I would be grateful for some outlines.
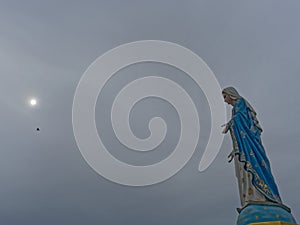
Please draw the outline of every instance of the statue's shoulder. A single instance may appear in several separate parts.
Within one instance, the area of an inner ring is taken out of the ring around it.
[[[238,113],[245,113],[247,112],[246,103],[244,99],[243,98],[240,98],[236,99],[233,109],[235,114]]]
[[[236,108],[240,108],[246,105],[245,102],[246,101],[242,98],[238,98],[238,100],[237,98],[234,105]]]
[[[236,104],[245,104],[245,102],[244,98],[241,97],[236,100]]]

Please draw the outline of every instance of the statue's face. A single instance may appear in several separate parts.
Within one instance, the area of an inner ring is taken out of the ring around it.
[[[230,98],[230,96],[226,94],[223,94],[224,100],[224,102],[229,103],[227,104],[233,105],[234,104],[234,100]]]

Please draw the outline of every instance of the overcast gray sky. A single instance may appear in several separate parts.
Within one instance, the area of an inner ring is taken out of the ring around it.
[[[256,110],[264,131],[262,137],[284,203],[292,208],[293,215],[300,222],[299,174],[300,116],[299,85],[300,0],[277,0],[243,1],[237,0],[173,1],[26,1],[0,0],[0,89],[1,109],[0,206],[1,223],[8,225],[26,224],[30,225],[51,224],[108,224],[152,225],[185,224],[194,225],[234,224],[237,217],[236,207],[240,206],[233,164],[227,164],[227,154],[232,150],[229,134],[225,138],[221,150],[213,164],[203,173],[198,173],[198,165],[208,140],[210,127],[210,113],[205,95],[182,72],[168,66],[152,63],[131,66],[118,72],[105,87],[96,107],[96,117],[98,132],[103,135],[103,142],[113,149],[111,153],[118,158],[133,164],[151,163],[167,156],[178,139],[180,126],[176,112],[169,104],[158,99],[148,99],[133,108],[131,118],[133,131],[142,137],[147,137],[147,119],[160,114],[166,121],[169,132],[163,145],[148,155],[135,153],[121,145],[113,135],[108,115],[108,107],[121,84],[153,73],[172,78],[187,88],[198,109],[201,125],[200,142],[193,157],[181,171],[167,181],[147,187],[128,187],[113,183],[96,174],[82,158],[73,135],[72,124],[72,103],[76,87],[85,70],[98,57],[110,49],[125,43],[140,40],[153,39],[173,42],[189,48],[205,60],[216,76],[221,86],[235,86]],[[38,99],[38,104],[34,109],[28,105],[28,100],[32,95]],[[36,132],[38,126],[42,131]]]

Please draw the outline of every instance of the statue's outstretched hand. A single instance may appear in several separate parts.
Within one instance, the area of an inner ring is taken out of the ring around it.
[[[229,129],[229,125],[227,124],[225,124],[220,127],[224,127],[224,128],[222,132],[224,134],[226,134],[227,133]]]
[[[233,160],[234,156],[233,151],[228,155],[228,161],[229,163]]]

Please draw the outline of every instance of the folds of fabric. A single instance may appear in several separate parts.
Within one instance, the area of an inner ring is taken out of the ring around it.
[[[228,125],[230,130],[233,142],[234,149],[234,153],[237,157],[236,158],[243,165],[243,169],[248,173],[251,173],[252,183],[254,187],[270,201],[281,204],[281,200],[279,194],[277,186],[271,172],[270,164],[266,154],[260,138],[261,130],[256,124],[250,109],[247,106],[246,101],[242,98],[238,98],[234,105],[232,118]]]

